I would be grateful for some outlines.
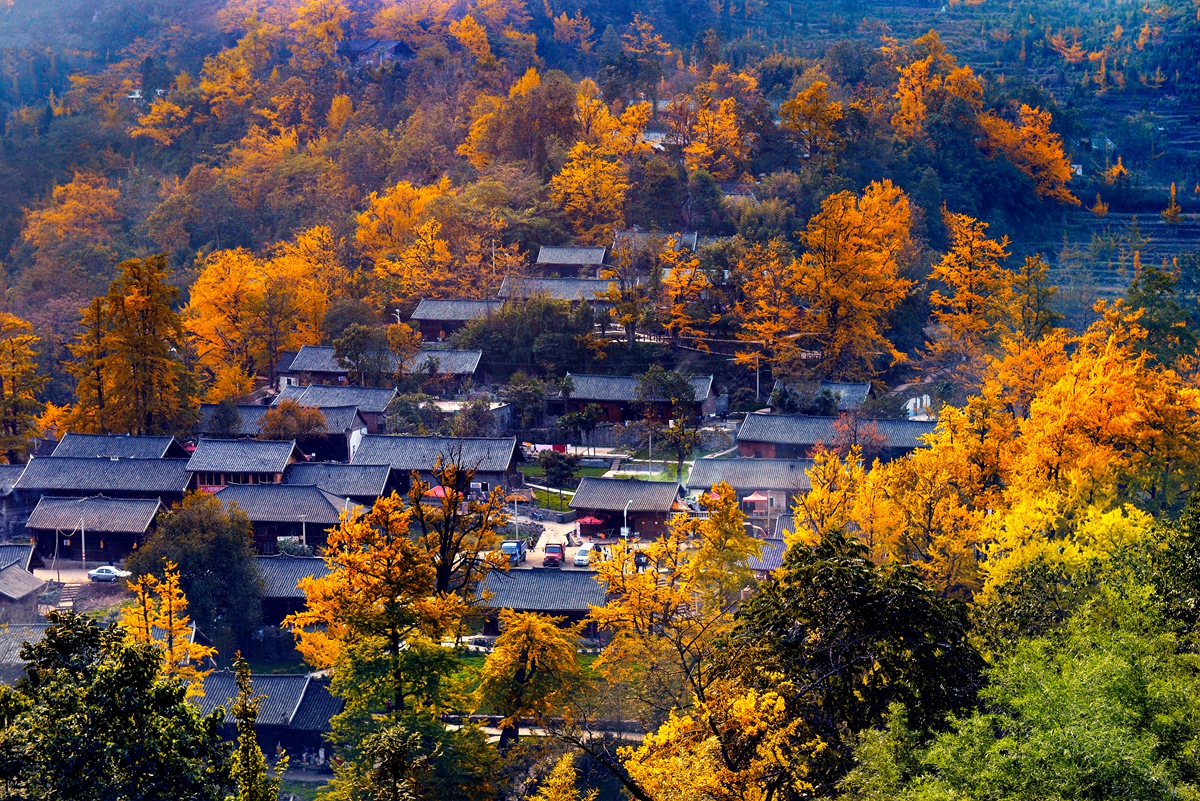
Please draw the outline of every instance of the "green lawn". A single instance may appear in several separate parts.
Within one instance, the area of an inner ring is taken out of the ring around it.
[[[539,478],[544,476],[544,472],[540,465],[534,464],[518,465],[518,470],[523,473],[526,478]],[[578,478],[586,476],[598,477],[603,475],[607,472],[607,468],[595,467],[584,467],[576,471],[574,475]]]
[[[305,782],[285,779],[281,784],[279,790],[279,798],[284,801],[315,801],[323,784],[315,782]]]

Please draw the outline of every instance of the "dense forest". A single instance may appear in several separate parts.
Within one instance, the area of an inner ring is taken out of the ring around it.
[[[603,597],[578,621],[505,608],[485,653],[463,651],[464,630],[480,622],[481,582],[511,566],[498,548],[517,500],[494,488],[469,495],[475,468],[442,457],[414,472],[411,489],[342,515],[323,546],[326,572],[303,579],[304,605],[283,621],[307,670],[328,672],[339,707],[327,739],[337,767],[322,797],[352,800],[466,799],[790,801],[794,799],[1188,799],[1200,794],[1197,558],[1200,554],[1200,10],[1194,0],[868,2],[508,0],[11,0],[0,9],[0,263],[0,453],[11,466],[63,433],[194,436],[205,403],[220,435],[239,431],[238,404],[274,399],[282,366],[303,346],[329,345],[349,384],[397,389],[378,434],[482,434],[494,399],[513,406],[512,432],[591,432],[596,414],[570,411],[573,373],[633,377],[644,431],[676,459],[673,483],[696,454],[729,456],[728,441],[709,449],[687,373],[713,375],[732,412],[831,418],[839,404],[818,381],[870,383],[871,401],[837,419],[838,442],[816,442],[772,569],[750,569],[765,552],[732,485],[717,482],[640,547],[618,543],[594,569]],[[182,496],[130,560],[136,593],[116,626],[56,612],[47,640],[24,647],[25,678],[0,692],[0,778],[21,798],[275,798],[280,790],[252,736],[258,707],[239,656],[235,718],[242,737],[231,756],[216,734],[220,719],[186,703],[214,649],[186,641],[185,610],[229,642],[261,641],[252,522],[201,491]],[[436,344],[410,318],[422,299],[488,300],[536,272],[541,247],[607,247],[593,303],[514,295]],[[261,440],[302,440],[325,421],[291,400],[266,412]],[[424,355],[446,345],[481,354],[480,384],[451,384]],[[929,429],[904,455],[888,454],[878,425],[899,422],[906,400]],[[560,493],[581,467],[550,456],[534,469]],[[443,427],[429,415],[435,397],[465,406]],[[109,751],[83,746],[101,720]],[[79,752],[68,770],[44,754]]]

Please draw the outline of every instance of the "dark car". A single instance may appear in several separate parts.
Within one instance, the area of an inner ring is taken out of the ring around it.
[[[563,545],[558,543],[550,543],[545,546],[545,553],[543,563],[543,567],[561,567],[565,558],[565,549]]]

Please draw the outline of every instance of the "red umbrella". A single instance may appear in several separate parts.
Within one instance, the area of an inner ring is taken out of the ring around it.
[[[745,502],[759,503],[768,501],[768,497],[756,492],[752,494],[747,496],[742,500]]]
[[[604,521],[597,518],[589,515],[579,519],[576,521],[582,525],[602,525]]]
[[[446,497],[446,491],[444,487],[440,485],[438,485],[429,490],[424,493],[424,497],[429,497],[442,498]]]

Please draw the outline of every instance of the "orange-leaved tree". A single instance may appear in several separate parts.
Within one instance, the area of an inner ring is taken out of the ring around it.
[[[811,340],[805,342],[822,374],[857,380],[873,378],[879,363],[893,364],[905,358],[886,337],[889,315],[907,296],[914,282],[906,275],[915,248],[911,237],[912,211],[906,193],[887,180],[871,183],[859,198],[847,190],[828,196],[801,236],[806,251],[800,260],[795,289],[805,306],[803,330],[811,333]]]
[[[215,649],[196,642],[188,611],[188,601],[181,587],[179,569],[174,562],[167,561],[162,580],[149,573],[127,583],[135,595],[134,603],[122,609],[120,624],[136,642],[149,643],[160,649],[163,655],[161,674],[166,677],[177,679],[186,684],[188,696],[203,696],[203,681],[212,670],[202,666],[216,653]]]
[[[996,114],[990,112],[979,115],[978,121],[985,134],[984,145],[987,150],[1001,153],[1033,180],[1035,193],[1040,199],[1051,199],[1070,205],[1080,205],[1080,201],[1072,195],[1067,186],[1072,176],[1072,169],[1063,147],[1061,137],[1050,130],[1052,119],[1050,112],[1022,104],[1018,113],[1020,125],[1016,126]]]

